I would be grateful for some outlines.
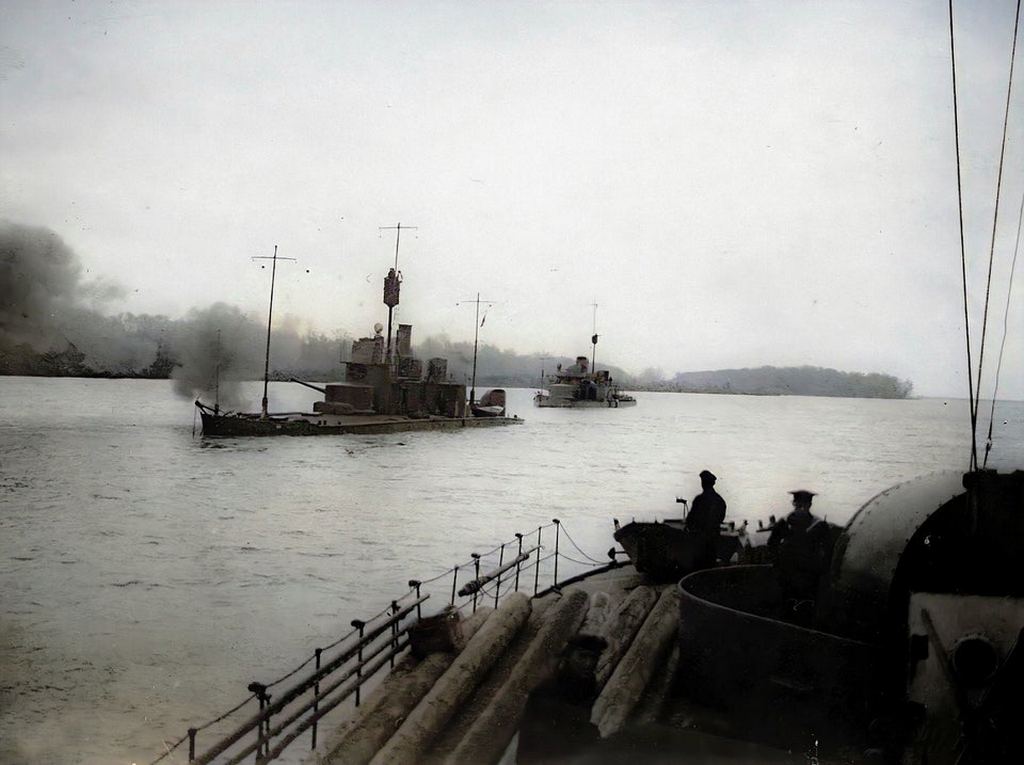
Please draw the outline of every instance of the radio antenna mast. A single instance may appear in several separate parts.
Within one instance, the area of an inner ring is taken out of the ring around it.
[[[398,261],[401,231],[403,227],[399,221],[396,226],[379,227],[379,231],[390,230],[396,230],[395,264],[385,278],[384,287],[384,303],[389,307],[388,316],[385,362],[390,365],[391,361],[391,347],[393,312],[395,306],[399,304],[400,285],[402,281],[401,273],[398,269]],[[406,230],[417,230],[417,226],[404,226]]]
[[[264,383],[261,411],[261,417],[265,419],[268,415],[268,392],[269,370],[269,361],[273,304],[275,277],[276,279],[276,265],[279,260],[290,261],[296,261],[295,258],[278,257],[277,252],[279,247],[275,244],[273,256],[253,256],[251,260],[272,260],[272,272],[268,318],[265,360]]]
[[[474,346],[471,389],[470,398],[471,407],[476,401],[475,390],[475,384],[477,364],[478,342],[479,329],[482,323],[479,315],[481,303],[484,303],[488,308],[494,305],[494,301],[481,300],[479,291],[474,299],[459,301],[457,305],[465,303],[473,303],[476,307],[476,314],[474,340]],[[487,319],[485,313],[484,321]]]

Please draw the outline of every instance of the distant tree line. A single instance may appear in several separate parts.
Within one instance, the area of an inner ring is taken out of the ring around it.
[[[175,378],[188,384],[182,395],[196,395],[211,390],[218,371],[226,380],[260,379],[265,328],[232,307],[220,304],[175,321],[161,316],[125,315],[109,318],[101,343],[92,338],[81,347],[69,339],[62,346],[39,351],[26,344],[0,344],[0,374],[50,376],[151,378]],[[882,373],[845,372],[816,366],[747,368],[678,373],[669,379],[661,369],[650,368],[634,376],[615,366],[599,365],[624,387],[637,390],[759,395],[792,395],[903,399],[913,395],[913,382]],[[317,382],[342,379],[341,361],[348,360],[352,338],[344,332],[299,334],[294,328],[275,329],[272,344],[271,379],[286,380],[292,376]],[[546,387],[559,367],[571,366],[575,357],[519,353],[484,344],[477,349],[477,387]],[[443,335],[429,337],[414,347],[415,355],[424,360],[435,357],[447,358],[449,379],[469,385],[472,377],[473,345],[467,341],[453,341]]]
[[[834,369],[811,366],[788,367],[763,367],[679,373],[670,380],[652,388],[688,392],[764,395],[790,395],[904,399],[912,396],[913,386],[911,380],[901,380],[891,375],[880,373],[845,372]]]

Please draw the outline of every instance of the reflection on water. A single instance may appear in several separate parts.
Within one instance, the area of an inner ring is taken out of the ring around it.
[[[405,590],[409,577],[427,579],[475,552],[559,518],[580,548],[600,560],[611,545],[611,520],[676,516],[674,498],[699,492],[698,471],[712,468],[732,519],[755,521],[788,508],[788,490],[801,485],[819,491],[814,508],[840,524],[874,493],[898,481],[938,469],[966,467],[968,455],[966,401],[887,401],[640,393],[635,409],[577,411],[531,408],[532,390],[509,391],[509,410],[526,418],[525,426],[446,433],[206,441],[192,438],[192,403],[173,397],[169,382],[0,378],[0,667],[0,761],[145,762],[186,730],[241,701],[249,681],[273,679]],[[997,407],[995,462],[1005,467],[1024,464],[1024,404]],[[271,384],[271,409],[307,409],[315,393],[296,385]],[[249,399],[258,401],[262,385],[252,384]]]

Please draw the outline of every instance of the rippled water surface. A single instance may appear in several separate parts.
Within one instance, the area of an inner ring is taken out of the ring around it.
[[[249,681],[273,679],[405,590],[409,578],[427,579],[476,552],[558,518],[581,549],[599,559],[612,544],[612,520],[677,515],[674,497],[698,493],[697,471],[713,469],[732,518],[755,520],[786,509],[789,489],[804,487],[820,492],[814,508],[834,522],[844,522],[866,499],[895,482],[938,469],[963,469],[969,456],[967,403],[937,400],[885,401],[817,398],[640,394],[637,408],[575,411],[531,408],[532,390],[510,391],[510,409],[527,420],[517,427],[387,436],[208,440],[193,436],[193,407],[172,394],[169,382],[0,378],[0,762],[148,763],[172,740],[244,698]],[[1024,465],[1024,403],[997,407],[996,444],[991,463],[1010,468]],[[316,393],[292,384],[271,384],[271,409],[308,408]],[[255,403],[261,391],[255,383],[247,392]]]

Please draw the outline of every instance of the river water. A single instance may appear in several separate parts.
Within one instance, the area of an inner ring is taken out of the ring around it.
[[[0,385],[0,762],[149,763],[168,742],[245,698],[249,681],[273,679],[348,630],[350,619],[368,617],[405,590],[409,578],[428,579],[477,552],[559,518],[579,549],[599,560],[612,544],[612,521],[678,515],[674,498],[698,493],[700,469],[715,471],[732,519],[752,521],[787,510],[790,488],[816,490],[815,511],[840,524],[875,493],[905,478],[968,465],[969,426],[966,401],[929,399],[905,401],[639,393],[637,408],[576,411],[532,408],[532,390],[509,391],[509,410],[527,419],[523,426],[389,436],[205,440],[195,435],[192,404],[174,396],[169,381],[6,378]],[[992,463],[1004,469],[1024,466],[1024,403],[999,405]],[[271,410],[309,408],[317,394],[297,385],[271,384]],[[251,384],[245,394],[256,403],[261,385]],[[572,563],[562,562],[559,577],[572,572]],[[168,762],[186,761],[180,749]]]

